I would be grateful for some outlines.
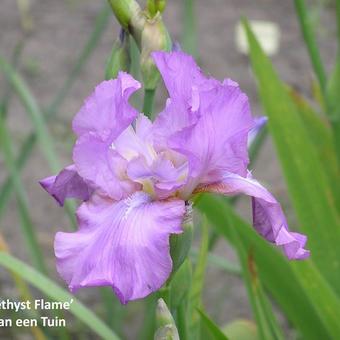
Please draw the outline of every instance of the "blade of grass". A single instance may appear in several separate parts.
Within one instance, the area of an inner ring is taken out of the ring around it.
[[[318,155],[321,164],[328,179],[330,188],[332,189],[335,205],[338,209],[340,215],[340,181],[336,180],[340,177],[340,169],[337,160],[335,145],[335,137],[327,119],[316,112],[314,110],[306,100],[297,92],[292,89],[287,89],[297,108],[304,125],[308,127],[307,131]],[[340,92],[340,86],[339,88],[339,94]]]
[[[21,100],[21,101],[30,117],[35,128],[37,133],[38,139],[41,145],[42,151],[50,165],[52,171],[56,172],[60,170],[59,164],[57,160],[53,151],[53,146],[52,141],[50,135],[47,130],[45,123],[42,118],[42,114],[38,105],[35,99],[24,80],[19,75],[9,63],[7,63],[5,59],[0,56],[0,68],[4,73],[7,79]]]
[[[330,120],[332,126],[334,138],[334,142],[335,148],[337,152],[338,163],[340,164],[340,108],[339,104],[340,82],[340,45],[338,48],[338,54],[334,69],[331,74],[327,86],[327,104]]]
[[[86,307],[72,295],[64,290],[51,280],[28,265],[16,258],[3,252],[0,252],[0,264],[7,269],[12,271],[53,300],[62,302],[74,300],[72,301],[69,311],[91,329],[99,336],[104,339],[111,340],[117,340],[120,338],[89,309]]]
[[[34,97],[25,82],[15,70],[0,56],[0,66],[8,80],[19,97],[26,111],[29,115],[36,132],[40,147],[51,169],[56,174],[61,168],[55,151],[53,141],[49,133],[42,113]],[[71,222],[74,228],[76,225],[74,215],[74,205],[69,201],[65,203],[65,208],[69,216]]]
[[[187,258],[175,274],[170,283],[170,304],[171,311],[174,315],[181,340],[185,340],[189,339],[188,330],[188,315],[187,311],[188,305],[188,297],[192,283],[192,265],[189,259]]]
[[[308,10],[304,0],[294,0],[296,11],[303,36],[315,74],[319,82],[323,94],[325,97],[326,83],[326,75],[317,44],[316,38],[314,33],[313,26],[310,20]]]
[[[216,340],[228,340],[227,336],[223,333],[221,329],[202,311],[203,310],[197,309],[202,321],[202,323],[209,333],[209,339]]]
[[[20,61],[24,47],[25,43],[25,39],[20,39],[14,48],[13,51],[12,55],[10,59],[14,69],[16,69]],[[0,111],[4,118],[5,116],[6,118],[10,100],[12,95],[12,91],[10,86],[11,85],[7,83],[5,87],[4,95],[3,96],[0,105]]]
[[[244,247],[238,231],[238,226],[229,220],[229,225],[236,250],[242,266],[242,271],[245,284],[247,289],[248,295],[257,324],[259,333],[262,339],[285,339],[278,324],[275,316],[263,290],[262,283],[258,277],[256,264],[255,263],[252,249]]]
[[[15,166],[12,143],[8,132],[6,128],[2,114],[0,114],[0,144],[3,152],[5,165],[11,176],[15,188],[18,207],[20,213],[21,225],[26,244],[35,265],[40,271],[46,273],[46,268],[41,251],[39,246],[34,228],[29,214],[28,201],[24,187],[21,181],[20,176]]]
[[[71,87],[87,61],[97,45],[103,32],[106,27],[110,14],[107,3],[103,8],[96,18],[93,32],[91,34],[74,66],[64,84],[46,111],[44,111],[44,118],[48,120],[54,117],[62,103],[65,99]],[[22,169],[29,157],[37,140],[35,132],[32,132],[23,143],[16,164],[18,171]],[[0,217],[4,210],[9,199],[11,192],[13,189],[13,184],[10,178],[7,178],[0,191]]]
[[[21,278],[21,277],[14,272],[10,271],[11,276],[14,283],[17,288],[20,295],[22,301],[33,301],[33,299],[30,293],[29,289],[27,285]],[[36,340],[45,340],[46,338],[44,334],[40,328],[38,327],[30,327],[32,334]],[[3,237],[1,233],[0,234],[0,251],[7,253],[10,253],[9,250],[8,246]],[[35,311],[32,311],[35,315],[36,318],[39,314]]]
[[[203,216],[201,232],[201,244],[198,256],[196,265],[194,269],[192,280],[192,285],[189,293],[188,308],[188,318],[189,322],[188,329],[190,337],[194,339],[199,338],[200,330],[200,320],[199,316],[197,312],[197,308],[201,308],[202,303],[201,298],[204,282],[205,271],[207,262],[209,239],[207,220],[206,216]]]
[[[258,82],[259,91],[262,104],[269,118],[269,128],[273,137],[286,180],[290,196],[303,232],[308,235],[308,244],[311,251],[311,257],[323,275],[330,283],[335,291],[340,295],[340,275],[339,266],[340,250],[338,246],[340,242],[340,220],[330,186],[326,174],[305,126],[292,100],[288,94],[285,86],[279,78],[270,61],[261,48],[247,22],[245,22],[253,70]]]
[[[313,297],[308,294],[300,279],[300,273],[292,268],[292,262],[287,261],[281,253],[256,233],[255,229],[240,218],[232,209],[225,198],[206,194],[201,196],[196,205],[208,218],[215,230],[233,244],[231,232],[231,228],[228,223],[230,221],[237,225],[240,238],[247,249],[253,249],[255,259],[261,280],[281,307],[287,317],[304,336],[304,338],[316,340],[323,339],[332,338],[331,332],[322,320],[323,316],[332,313],[337,316],[337,310],[329,310],[327,304],[332,304],[332,301],[323,301],[319,308],[314,302]],[[311,280],[311,284],[319,285],[319,281]],[[304,262],[300,262],[295,265],[304,265]]]
[[[37,239],[36,233],[33,226],[29,211],[28,199],[19,175],[15,166],[12,150],[12,143],[8,132],[4,124],[3,116],[0,113],[0,142],[4,155],[4,160],[13,182],[15,188],[21,224],[22,230],[28,251],[30,252],[33,262],[39,271],[45,274],[47,273],[46,266],[42,252]],[[59,327],[58,331],[60,339],[64,340],[69,339],[67,330]],[[61,312],[56,311],[56,314],[60,316]]]
[[[113,293],[111,288],[107,287],[101,287],[100,290],[101,297],[105,308],[106,314],[106,319],[107,323],[118,335],[122,335],[122,329],[124,316],[126,309],[121,305],[119,301]]]

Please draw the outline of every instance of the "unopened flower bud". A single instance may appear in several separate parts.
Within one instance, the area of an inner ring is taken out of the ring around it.
[[[158,12],[161,13],[163,12],[166,6],[166,0],[148,0],[147,3],[147,8],[148,12],[151,17],[155,16]]]
[[[123,28],[128,29],[132,26],[136,26],[135,25],[134,21],[139,20],[136,18],[140,15],[141,10],[138,4],[135,0],[109,0],[112,10],[114,13],[119,22]]]
[[[119,71],[128,71],[130,66],[129,43],[129,36],[126,31],[122,29],[119,38],[115,41],[109,58],[106,66],[105,77],[106,80],[116,78]]]
[[[157,303],[156,314],[157,325],[157,329],[154,338],[156,340],[179,340],[179,335],[173,318],[166,304],[163,299],[159,299]]]
[[[155,51],[164,50],[169,51],[171,47],[171,40],[161,18],[161,16],[159,13],[151,19],[147,19],[143,28],[141,36],[141,70],[145,87],[147,89],[155,89],[159,78],[159,73],[151,57],[151,52]]]

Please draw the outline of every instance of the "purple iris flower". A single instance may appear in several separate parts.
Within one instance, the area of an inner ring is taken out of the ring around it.
[[[141,85],[128,74],[121,72],[117,79],[101,82],[85,103],[73,120],[73,129],[77,137],[73,152],[74,165],[68,166],[57,175],[41,180],[42,186],[62,205],[67,196],[84,200],[77,211],[79,230],[73,233],[58,232],[54,243],[58,271],[72,291],[89,286],[111,286],[122,303],[141,298],[159,289],[168,278],[172,270],[169,241],[169,235],[182,233],[182,223],[186,213],[186,203],[195,193],[210,192],[226,195],[246,194],[252,197],[254,227],[263,237],[281,248],[289,259],[302,259],[308,257],[309,251],[304,249],[306,236],[289,231],[285,217],[279,203],[247,170],[248,158],[247,146],[248,134],[254,125],[247,96],[241,91],[237,83],[229,79],[221,82],[203,75],[191,56],[181,52],[154,52],[153,57],[166,85],[169,95],[166,106],[153,123],[128,104],[129,98]]]

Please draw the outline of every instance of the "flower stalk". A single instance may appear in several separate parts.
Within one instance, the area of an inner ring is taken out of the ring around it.
[[[131,0],[127,1],[108,0],[111,6],[113,12],[122,27],[129,32],[136,42],[141,54],[140,65],[141,63],[141,70],[144,86],[146,91],[151,90],[155,90],[159,79],[159,73],[151,57],[151,52],[161,50],[169,51],[171,46],[171,40],[162,19],[161,14],[165,7],[165,1],[149,1],[146,10],[142,10],[136,1]],[[148,98],[146,100],[147,109],[151,108],[149,103],[148,105],[148,100],[154,96],[149,93],[145,93]]]

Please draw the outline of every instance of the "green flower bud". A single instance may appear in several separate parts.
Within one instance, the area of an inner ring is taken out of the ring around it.
[[[171,51],[171,40],[161,17],[161,12],[165,9],[166,0],[157,0],[149,1],[148,4],[149,10],[142,11],[137,2],[133,0],[109,0],[113,12],[124,29],[126,29],[135,40],[141,52],[141,69],[145,90],[153,90],[155,89],[159,79],[159,73],[151,57],[151,52],[161,50]]]
[[[179,340],[179,335],[173,318],[166,304],[163,299],[159,299],[157,303],[156,311],[156,315],[157,329],[155,334],[154,337],[155,340]]]
[[[106,80],[116,78],[118,73],[120,70],[124,71],[128,71],[130,66],[129,42],[129,37],[126,31],[122,29],[119,38],[115,41],[109,58],[106,66],[105,77]]]
[[[151,19],[147,19],[141,33],[141,43],[140,47],[141,51],[141,70],[144,83],[146,90],[151,89],[152,90],[156,88],[159,78],[159,73],[151,57],[151,52],[160,50],[164,50],[169,51],[171,47],[171,40],[165,27],[162,20],[160,13],[158,13]]]
[[[109,0],[112,10],[114,13],[117,19],[122,27],[127,30],[131,27],[133,21],[134,21],[141,11],[139,6],[137,2],[134,0]]]
[[[162,13],[164,10],[166,6],[166,0],[148,0],[147,3],[147,8],[148,12],[151,17],[155,16],[158,13],[156,12]]]

